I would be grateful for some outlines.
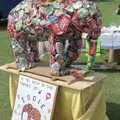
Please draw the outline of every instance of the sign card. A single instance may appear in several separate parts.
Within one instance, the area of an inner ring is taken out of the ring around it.
[[[12,120],[51,120],[52,118],[53,111],[55,103],[57,91],[58,87],[54,85],[40,81],[41,80],[36,80],[32,78],[30,78],[26,76],[20,75],[19,80],[18,88],[17,91],[15,104],[12,116]]]

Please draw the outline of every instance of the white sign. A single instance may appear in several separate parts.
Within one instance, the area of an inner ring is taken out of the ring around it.
[[[52,114],[54,107],[57,91],[57,89],[58,87],[47,83],[24,76],[20,75],[19,80],[18,88],[17,91],[15,104],[12,117],[12,120],[51,120],[52,116]]]

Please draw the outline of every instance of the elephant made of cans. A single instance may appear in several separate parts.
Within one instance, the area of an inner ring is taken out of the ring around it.
[[[101,31],[101,27],[102,23],[100,10],[99,9],[96,5],[96,4],[90,1],[84,0],[61,0],[55,1],[49,2],[51,1],[35,0],[23,0],[22,2],[18,4],[15,8],[10,11],[8,18],[8,30],[11,41],[12,46],[18,69],[23,71],[32,67],[37,63],[40,61],[39,58],[38,41],[42,42],[49,41],[50,61],[50,63],[51,71],[57,75],[63,75],[68,74],[68,70],[66,73],[65,70],[79,57],[79,53],[81,49],[83,37],[83,33],[85,36],[85,40],[87,40],[89,44],[89,50],[88,63],[86,67],[87,69],[91,68],[94,62],[95,57],[96,41],[99,36]]]

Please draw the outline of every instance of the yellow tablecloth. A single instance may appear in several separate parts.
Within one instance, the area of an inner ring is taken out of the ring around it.
[[[106,115],[106,109],[103,85],[103,81],[99,81],[94,85],[90,87],[80,91],[67,88],[61,87],[59,87],[56,103],[55,108],[54,117],[53,115],[53,120],[108,120],[107,116]],[[11,74],[10,76],[9,83],[10,93],[10,97],[11,107],[13,108],[15,97],[16,93],[17,83],[18,76]]]

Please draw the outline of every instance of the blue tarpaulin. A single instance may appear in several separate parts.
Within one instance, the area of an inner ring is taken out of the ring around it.
[[[21,0],[0,0],[0,12],[5,19],[8,15],[11,9],[17,5],[20,1],[23,1]]]

